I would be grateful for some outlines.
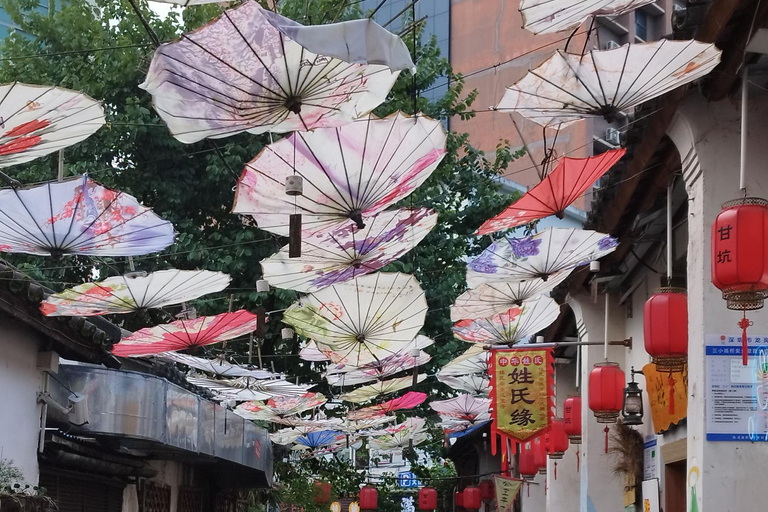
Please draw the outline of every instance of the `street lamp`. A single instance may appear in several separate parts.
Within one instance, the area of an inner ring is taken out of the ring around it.
[[[623,394],[624,394],[622,411],[623,423],[626,425],[639,425],[643,424],[643,415],[644,413],[642,391],[634,379],[635,374],[642,374],[642,371],[636,371],[631,366],[631,381],[624,389]]]

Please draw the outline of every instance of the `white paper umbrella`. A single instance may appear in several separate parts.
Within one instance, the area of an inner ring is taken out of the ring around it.
[[[318,362],[324,362],[329,360],[327,356],[322,352],[320,350],[317,345],[313,340],[309,340],[306,346],[301,349],[299,353],[300,358],[307,361]]]
[[[262,369],[250,368],[232,364],[221,358],[207,359],[177,352],[164,352],[155,356],[166,361],[183,364],[196,369],[222,377],[249,377],[259,379],[273,379],[280,376],[280,375]]]
[[[523,27],[536,34],[551,33],[576,28],[591,16],[612,17],[623,15],[641,6],[655,2],[655,0],[521,0],[519,10],[523,19]]]
[[[370,111],[384,101],[400,70],[414,68],[408,50],[402,40],[368,19],[326,25],[304,26],[260,7],[256,1],[246,1],[239,7],[225,11],[221,17],[174,42],[161,45],[156,51],[145,81],[140,87],[152,94],[155,108],[178,140],[189,144],[207,137],[219,138],[245,131],[253,133],[309,130],[348,123]]]
[[[474,421],[484,421],[490,418],[490,413],[491,399],[476,397],[469,394],[462,394],[457,397],[446,400],[436,401],[430,402],[429,406],[442,417],[453,418],[461,420]]]
[[[281,397],[270,399],[266,403],[257,401],[242,403],[235,408],[235,412],[242,417],[248,419],[270,421],[276,423],[287,425],[294,425],[301,424],[304,420],[298,417],[299,414],[324,404],[327,400],[323,394],[309,392],[300,396],[294,397]]]
[[[342,400],[355,403],[361,403],[380,396],[396,392],[409,387],[413,385],[413,376],[406,376],[377,382],[369,385],[363,386],[347,393],[342,394],[339,398]],[[426,379],[426,375],[422,374],[416,379],[419,383]]]
[[[372,116],[338,128],[319,129],[308,133],[295,133],[268,146],[246,166],[238,184],[233,212],[251,215],[262,229],[286,236],[289,231],[289,214],[301,214],[303,235],[352,226],[362,229],[368,217],[384,210],[407,196],[427,179],[438,166],[445,154],[446,134],[440,121],[420,116],[413,118],[398,112],[382,120]],[[295,175],[303,178],[303,195],[289,197],[285,192],[285,180]]]
[[[297,258],[290,258],[289,246],[285,246],[276,254],[261,261],[264,277],[272,286],[308,293],[376,271],[401,257],[416,246],[436,226],[437,214],[426,208],[387,211],[365,218],[366,228],[358,230],[351,224],[327,233],[323,232],[303,236],[301,256]]]
[[[466,319],[485,318],[506,311],[515,306],[521,306],[524,302],[537,299],[541,295],[549,292],[566,279],[573,269],[566,269],[548,277],[546,281],[540,278],[536,278],[517,282],[491,282],[482,284],[476,288],[468,290],[458,297],[451,307],[451,321],[456,321]]]
[[[23,189],[0,189],[0,252],[23,253],[59,257],[65,255],[121,256],[137,256],[159,251],[173,243],[175,236],[173,226],[142,205],[133,196],[106,188],[84,176],[60,182],[49,182],[39,186]]]
[[[661,40],[651,43],[625,45],[616,49],[599,51],[593,50],[584,55],[567,53],[558,50],[552,57],[507,89],[496,109],[504,111],[516,111],[523,116],[541,125],[563,125],[590,116],[601,116],[612,122],[621,112],[627,111],[647,101],[708,74],[720,61],[721,52],[712,44],[701,43],[694,40],[682,41]]]
[[[411,435],[406,431],[403,432],[376,437],[369,439],[369,445],[370,449],[379,450],[391,450],[399,448],[405,448],[411,446],[418,446],[429,440],[429,434],[425,432],[418,433]]]
[[[377,380],[382,380],[414,367],[423,365],[431,361],[431,356],[421,350],[417,358],[408,353],[392,355],[361,366],[355,366],[331,364],[328,368],[325,376],[329,385],[342,387],[356,385]]]
[[[559,315],[560,307],[553,298],[542,296],[535,301],[524,302],[520,307],[515,306],[506,311],[487,318],[481,318],[470,320],[462,320],[453,325],[454,336],[464,341],[493,345],[505,344],[510,346],[544,329],[553,323]]]
[[[42,312],[48,316],[87,316],[128,313],[153,308],[160,308],[192,300],[206,294],[221,291],[229,285],[230,277],[226,274],[204,270],[190,271],[172,269],[154,272],[150,274],[136,272],[122,276],[111,277],[100,282],[83,284],[49,296],[41,305]]]
[[[52,86],[30,85],[16,82],[9,84],[0,85],[0,169],[33,160],[75,144],[87,138],[105,124],[104,112],[101,104],[84,94],[70,90]]]
[[[440,371],[440,376],[459,376],[473,374],[487,374],[488,368],[488,360],[490,355],[490,351],[484,349],[482,345],[476,344],[467,349],[464,353],[454,359],[445,365]]]
[[[285,428],[269,434],[271,441],[276,444],[286,446],[284,445],[289,445],[296,441],[303,434],[297,430],[290,428]]]
[[[290,428],[280,430],[275,434],[278,434],[277,438],[282,441],[287,439],[291,436],[295,435],[296,437],[317,431],[331,429],[340,430],[344,424],[342,418],[305,419],[295,416],[290,418]],[[290,444],[292,440],[285,443],[277,443],[280,444]]]
[[[439,373],[438,380],[443,383],[454,389],[468,393],[474,396],[487,396],[489,392],[490,381],[488,377],[480,374],[475,374],[460,376],[443,375]]]
[[[376,273],[359,277],[347,282],[331,286],[302,298],[299,302],[294,304],[284,313],[283,322],[290,325],[301,335],[313,339],[322,351],[329,349],[340,354],[345,364],[360,365],[395,354],[401,353],[410,346],[423,325],[427,309],[426,299],[418,282],[413,276],[397,273]]]
[[[406,431],[412,434],[424,432],[426,431],[426,421],[424,418],[416,417],[411,417],[398,424],[389,426],[383,429],[368,432],[366,435],[371,436],[378,436],[397,433]]]
[[[312,386],[293,384],[285,380],[262,380],[245,377],[240,377],[233,379],[214,379],[199,377],[187,377],[188,382],[196,386],[207,388],[218,394],[221,400],[249,401],[254,400],[265,400],[277,397],[291,397],[304,395]]]
[[[351,371],[362,369],[381,368],[389,358],[395,358],[406,354],[410,354],[416,350],[421,350],[434,344],[434,340],[419,334],[415,339],[408,343],[399,342],[386,344],[385,348],[381,349],[373,345],[368,348],[360,346],[355,350],[335,351],[323,345],[319,350],[327,359],[330,363],[329,368],[334,374],[344,369]]]
[[[365,418],[350,420],[352,419],[345,419],[343,424],[337,428],[342,431],[349,433],[364,433],[369,430],[383,425],[396,420],[396,416],[387,416],[382,416]]]
[[[500,239],[495,241],[477,257],[469,262],[467,269],[467,284],[474,289],[487,282],[506,281],[512,282],[529,280],[537,278],[547,280],[555,273],[589,263],[614,251],[618,244],[616,239],[605,234],[593,231],[568,228],[551,228],[530,237]]]

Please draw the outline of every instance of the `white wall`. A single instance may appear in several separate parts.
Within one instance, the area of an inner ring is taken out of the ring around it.
[[[42,389],[42,373],[36,368],[38,345],[35,333],[23,324],[11,319],[0,317],[0,388],[2,395],[2,414],[0,414],[0,458],[9,459],[22,471],[27,484],[34,486],[38,481],[37,453],[41,407],[37,402],[36,393]]]
[[[580,445],[571,444],[561,460],[548,460],[547,483],[548,489],[546,499],[548,512],[579,512],[579,501],[574,497],[578,496],[580,485],[580,472],[578,468],[576,452],[580,450]],[[563,418],[563,404],[567,397],[578,394],[575,375],[576,366],[574,361],[567,365],[556,364],[556,417]],[[555,478],[555,461],[557,465],[557,478]]]

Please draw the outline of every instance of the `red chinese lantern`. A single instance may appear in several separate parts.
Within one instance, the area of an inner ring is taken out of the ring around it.
[[[668,287],[659,289],[649,298],[644,307],[644,339],[646,352],[650,355],[659,372],[678,372],[683,370],[687,360],[688,344],[688,332],[687,297],[685,289]]]
[[[365,486],[361,488],[359,495],[359,505],[361,510],[377,510],[377,491],[375,487],[369,486]]]
[[[541,435],[533,440],[532,447],[534,464],[540,474],[546,474],[547,464],[547,454],[546,447]]]
[[[330,502],[331,494],[331,484],[327,482],[322,482],[316,481],[313,485],[313,499],[315,503],[321,504]]]
[[[623,405],[623,391],[625,384],[625,375],[617,363],[609,362],[596,363],[589,376],[589,407],[593,412],[598,423],[613,423],[617,420]]]
[[[418,496],[419,506],[419,510],[424,511],[429,511],[437,509],[437,491],[433,488],[428,487],[424,487],[419,490]]]
[[[567,433],[566,434],[564,423],[562,419],[554,418],[551,423],[551,427],[547,435],[546,451],[551,459],[562,459],[569,446],[569,441]]]
[[[521,450],[519,457],[519,472],[522,479],[529,480],[533,480],[538,472],[538,469],[535,464],[535,458],[533,450],[531,446],[528,450]]]
[[[454,503],[456,508],[462,508],[464,507],[463,498],[463,492],[459,491],[454,493]]]
[[[481,495],[480,489],[478,487],[471,486],[464,488],[463,495],[463,505],[465,509],[472,510],[479,510],[482,504]]]
[[[761,309],[768,294],[768,247],[765,242],[768,238],[768,200],[750,197],[727,202],[713,224],[711,250],[712,283],[721,290],[728,309],[744,311],[744,316],[738,325],[742,328],[742,361],[745,366],[748,362],[747,337],[746,331],[751,322],[746,318],[746,311]]]
[[[493,500],[494,498],[495,490],[494,483],[490,480],[482,480],[479,484],[480,491],[482,500]]]
[[[574,444],[581,444],[581,396],[573,396],[567,398],[564,403],[563,410],[564,411],[563,420],[565,431],[568,436],[570,442]]]

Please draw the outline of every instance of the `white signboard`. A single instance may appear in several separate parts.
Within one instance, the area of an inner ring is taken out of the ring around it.
[[[658,478],[658,462],[659,462],[657,441],[655,436],[652,436],[652,438],[647,440],[644,445],[644,471],[643,480],[650,480]]]
[[[659,482],[656,478],[652,480],[646,480],[642,482],[643,507],[642,508],[643,512],[660,512],[659,493]]]
[[[768,441],[768,335],[748,336],[749,366],[742,365],[742,347],[740,335],[706,335],[706,424],[708,441]]]

